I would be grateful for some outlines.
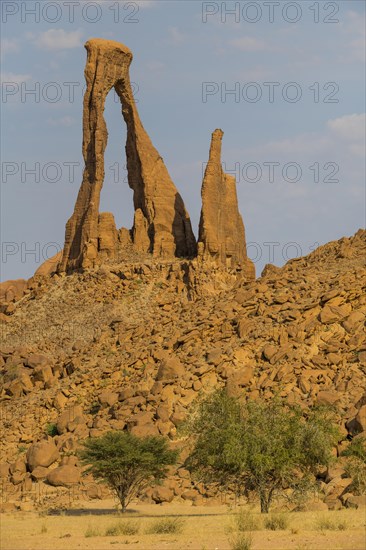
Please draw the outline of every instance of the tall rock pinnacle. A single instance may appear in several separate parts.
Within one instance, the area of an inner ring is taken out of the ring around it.
[[[100,230],[105,224],[100,224],[99,213],[100,195],[104,179],[104,154],[107,143],[108,134],[103,114],[106,97],[110,91],[114,87],[121,101],[123,117],[127,126],[126,154],[127,158],[128,182],[134,193],[135,220],[132,234],[138,248],[144,252],[151,252],[154,256],[170,258],[175,257],[193,257],[196,253],[196,241],[192,231],[190,219],[181,197],[172,181],[161,157],[153,145],[140,120],[134,100],[129,77],[129,67],[133,58],[132,53],[126,46],[117,42],[100,39],[91,39],[86,43],[87,57],[85,76],[87,87],[84,97],[83,114],[83,153],[85,164],[83,179],[72,216],[66,224],[65,245],[59,271],[70,271],[74,269],[92,267],[96,262],[99,254],[101,237]],[[115,233],[108,221],[108,240]],[[109,255],[113,254],[113,245],[107,249]]]
[[[221,151],[223,131],[218,129],[213,132],[210,149],[209,158],[202,185],[202,207],[199,228],[199,237],[198,241],[199,255],[204,259],[210,259],[219,264],[229,267],[234,267],[241,264],[248,278],[254,278],[255,274],[254,265],[247,257],[244,224],[238,209],[238,204],[235,177],[224,173],[222,169],[221,158]]]

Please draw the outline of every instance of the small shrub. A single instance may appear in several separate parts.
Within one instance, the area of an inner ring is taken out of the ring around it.
[[[139,532],[140,526],[138,522],[134,521],[123,521],[123,520],[107,528],[105,532],[105,536],[135,535]]]
[[[122,521],[120,524],[120,534],[127,535],[125,536],[131,535],[135,535],[139,532],[140,528],[140,526],[139,522],[135,521]]]
[[[178,534],[182,532],[184,523],[183,519],[178,517],[173,518],[163,518],[156,521],[151,525],[148,528],[146,532],[148,534]]]
[[[59,434],[58,433],[57,427],[55,423],[48,423],[46,426],[46,434],[52,437],[53,437]]]
[[[260,523],[259,518],[255,517],[252,512],[248,511],[241,510],[238,514],[235,515],[235,521],[236,527],[239,532],[243,532],[259,530],[261,526]]]
[[[332,520],[328,518],[319,518],[317,521],[316,525],[316,529],[321,531],[330,530],[335,531],[337,530],[342,531],[347,529],[347,523],[343,520]]]
[[[27,451],[27,447],[23,445],[20,445],[18,448],[18,454],[22,454],[26,452]]]
[[[108,527],[105,532],[105,536],[117,536],[120,534],[119,531],[118,525],[115,525]]]
[[[252,543],[252,538],[250,534],[246,533],[247,534],[240,534],[238,535],[230,541],[230,546],[231,550],[251,550],[253,542]]]
[[[275,531],[276,530],[285,530],[288,526],[289,522],[287,516],[283,514],[272,514],[266,518],[264,522],[264,525],[266,529]]]
[[[85,533],[85,537],[88,538],[100,536],[100,532],[96,529],[89,525]]]
[[[366,463],[361,459],[353,456],[348,459],[345,469],[346,475],[352,479],[352,483],[350,488],[355,494],[360,495],[366,494]]]
[[[354,438],[351,442],[347,448],[342,452],[342,456],[353,457],[358,459],[366,465],[366,438]]]

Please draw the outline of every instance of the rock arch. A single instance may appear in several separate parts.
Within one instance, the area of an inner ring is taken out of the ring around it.
[[[102,39],[91,39],[85,45],[87,52],[85,75],[87,87],[84,97],[83,110],[83,154],[85,165],[82,182],[76,202],[73,214],[66,224],[64,251],[58,271],[70,271],[95,265],[101,252],[112,258],[114,254],[113,238],[117,235],[113,216],[109,214],[99,214],[100,195],[105,176],[104,157],[108,136],[107,129],[103,114],[106,97],[114,86],[122,105],[122,114],[127,126],[126,154],[129,186],[133,189],[135,214],[132,239],[137,249],[161,257],[194,257],[196,253],[196,240],[193,233],[190,220],[182,199],[172,181],[161,157],[153,145],[140,120],[132,92],[129,75],[129,67],[133,58],[132,52],[121,43]]]

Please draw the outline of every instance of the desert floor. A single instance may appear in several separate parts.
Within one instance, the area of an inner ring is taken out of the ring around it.
[[[285,515],[288,524],[285,530],[265,530],[263,523],[264,519],[257,509],[252,510],[242,507],[231,510],[226,506],[206,507],[196,507],[185,505],[132,505],[123,518],[112,509],[113,502],[102,502],[90,504],[87,509],[76,510],[53,516],[30,512],[3,513],[1,520],[1,550],[68,550],[85,549],[96,550],[119,548],[154,550],[179,550],[183,549],[198,550],[253,550],[278,549],[313,550],[338,549],[361,550],[366,549],[366,509],[332,511],[334,512],[292,512]],[[248,512],[252,514],[259,529],[251,532],[251,544],[233,545],[240,535],[246,537],[249,533],[239,533],[235,519],[235,515],[239,510],[241,514]],[[180,533],[164,534],[146,532],[156,528],[156,523],[163,519],[181,517],[182,524]],[[135,534],[106,535],[106,530],[122,524],[138,532]]]

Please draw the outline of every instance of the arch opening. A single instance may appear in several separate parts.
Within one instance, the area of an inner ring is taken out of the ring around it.
[[[125,148],[127,137],[127,127],[123,120],[120,100],[113,87],[106,97],[104,116],[108,133],[108,138],[104,157],[105,167],[105,174],[103,186],[101,192],[99,211],[101,213],[108,212],[113,213],[117,229],[124,227],[130,229],[132,228],[134,215],[133,200],[133,192],[128,183],[128,178],[126,152]]]

